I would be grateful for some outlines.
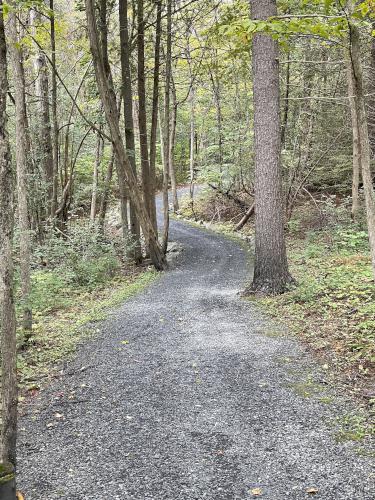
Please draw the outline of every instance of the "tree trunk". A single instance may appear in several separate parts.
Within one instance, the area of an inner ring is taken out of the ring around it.
[[[57,81],[55,67],[56,69],[56,50],[55,25],[54,0],[50,0],[50,10],[51,14],[50,18],[51,34],[51,51],[52,71],[51,75],[52,91],[51,114],[52,112],[52,130],[53,158],[53,178],[51,210],[51,217],[54,218],[57,207],[59,160],[59,132],[57,116]]]
[[[106,74],[99,43],[98,31],[95,18],[95,11],[94,0],[86,0],[86,12],[89,38],[99,92],[103,105],[108,125],[110,130],[118,166],[118,174],[126,180],[128,186],[130,198],[134,206],[143,231],[146,239],[149,243],[150,257],[156,269],[162,270],[167,267],[166,260],[158,241],[157,235],[154,229],[137,184],[137,180],[135,176],[127,155],[125,147],[121,136],[117,114],[116,100],[111,80]]]
[[[268,34],[256,33],[253,38],[252,47],[253,81],[255,152],[255,251],[254,276],[250,291],[255,293],[276,294],[284,292],[292,281],[288,268],[284,235],[283,219],[281,167],[280,151],[281,147],[279,68],[279,50],[278,43]],[[276,0],[250,0],[252,19],[266,19],[277,14]]]
[[[375,281],[375,201],[370,162],[370,149],[367,116],[365,104],[363,76],[361,57],[361,47],[360,32],[354,21],[349,23],[350,51],[350,55],[352,75],[351,80],[354,85],[354,96],[358,125],[360,161],[364,190],[368,231],[370,247],[373,275]],[[349,0],[348,5],[351,13],[353,7],[353,2]]]
[[[145,28],[144,11],[144,0],[137,0],[137,42],[138,58],[137,65],[138,75],[137,79],[138,89],[138,112],[139,132],[140,150],[141,160],[142,180],[143,196],[146,209],[151,218],[152,213],[151,208],[151,196],[150,173],[150,169],[148,151],[147,124],[146,103],[145,74],[144,32]]]
[[[0,497],[13,500],[15,496],[15,482],[13,469],[16,464],[17,411],[16,343],[15,312],[13,294],[13,270],[12,251],[13,229],[13,187],[11,161],[9,140],[7,132],[7,116],[6,103],[8,88],[6,50],[6,43],[4,30],[3,9],[3,1],[0,0],[0,298],[1,358],[0,446]]]
[[[49,103],[49,91],[48,70],[47,61],[44,53],[36,45],[36,54],[34,63],[36,78],[35,86],[36,96],[38,100],[39,110],[38,122],[39,140],[39,160],[45,180],[47,197],[46,202],[46,211],[48,215],[54,217],[51,211],[53,205],[52,201],[53,197],[53,185],[54,169],[53,154],[51,132],[51,127]],[[41,20],[41,14],[37,11],[32,9],[32,24],[36,32]]]
[[[348,54],[347,63],[347,71],[348,91],[352,125],[353,145],[353,155],[352,186],[352,196],[351,217],[354,222],[357,220],[359,208],[359,188],[361,164],[361,156],[359,134],[359,125],[355,93],[355,88],[356,84],[352,66],[350,54]]]
[[[179,205],[177,191],[176,175],[175,171],[174,156],[175,143],[176,135],[177,113],[178,105],[177,106],[176,91],[175,86],[172,80],[172,107],[171,128],[171,132],[169,148],[169,173],[171,182],[171,186],[173,205],[173,211],[176,213],[179,209]]]
[[[121,63],[122,83],[122,95],[124,103],[124,112],[125,134],[126,148],[129,161],[131,165],[134,176],[137,177],[136,170],[135,145],[133,113],[132,93],[130,63],[130,50],[128,26],[127,11],[127,0],[119,0],[119,14],[120,36]],[[134,246],[133,255],[135,263],[140,263],[142,260],[142,256],[140,240],[140,227],[134,204],[130,201],[130,230]]]
[[[157,135],[158,117],[159,95],[160,59],[161,27],[162,4],[161,0],[157,0],[156,4],[157,8],[157,12],[155,32],[155,45],[154,64],[153,87],[152,109],[152,113],[150,137],[150,194],[151,198],[150,200],[151,216],[155,229],[157,229],[157,223],[155,199],[156,185],[156,149]]]
[[[104,145],[103,141],[100,135],[98,133],[97,140],[96,157],[95,159],[93,172],[92,193],[91,205],[90,216],[90,221],[94,223],[97,209],[97,201],[98,183],[100,163],[101,163]]]
[[[23,54],[18,34],[16,14],[16,5],[12,2],[12,8],[9,15],[9,37],[10,41],[9,50],[12,65],[15,91],[14,95],[15,101],[16,127],[16,159],[17,181],[18,215],[19,222],[20,270],[21,291],[22,299],[22,325],[24,330],[30,332],[32,329],[32,313],[30,299],[31,288],[30,271],[30,259],[31,249],[29,215],[28,200],[29,191],[28,187],[27,174],[30,157],[29,142],[27,136],[27,129],[28,125],[25,94],[25,83],[23,63]]]
[[[100,210],[99,215],[99,226],[101,229],[101,231],[104,231],[104,226],[107,209],[108,203],[109,194],[110,194],[111,183],[113,175],[113,170],[115,158],[115,153],[113,147],[112,149],[111,157],[108,164],[105,181],[104,180],[103,194],[101,200]]]
[[[195,174],[194,176],[195,160],[195,92],[194,85],[191,85],[189,98],[190,104],[190,156],[189,161],[190,183],[190,197],[192,202],[194,195],[194,182]]]
[[[172,35],[172,0],[167,0],[167,35],[166,62],[165,78],[164,121],[164,149],[163,178],[163,209],[164,221],[162,241],[162,247],[164,252],[167,252],[169,228],[169,200],[168,195],[170,160],[170,93],[171,79]]]

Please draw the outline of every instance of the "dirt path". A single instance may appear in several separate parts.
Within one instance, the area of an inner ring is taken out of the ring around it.
[[[19,485],[28,500],[113,500],[117,499],[136,500],[229,500],[254,498],[260,487],[264,498],[275,500],[311,498],[316,489],[315,497],[327,500],[371,500],[375,498],[374,471],[371,467],[371,459],[355,454],[353,443],[337,443],[331,422],[351,411],[350,403],[333,396],[324,383],[324,376],[301,345],[292,339],[276,333],[275,328],[254,305],[242,301],[236,293],[242,288],[248,270],[243,250],[235,243],[217,235],[194,228],[181,222],[172,222],[171,238],[185,246],[174,267],[146,291],[127,302],[107,321],[101,325],[101,333],[82,347],[64,375],[39,397],[20,423],[21,433],[19,452]],[[46,426],[56,421],[55,428]],[[55,419],[56,412],[64,417]]]

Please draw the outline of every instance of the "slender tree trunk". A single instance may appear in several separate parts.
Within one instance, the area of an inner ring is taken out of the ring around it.
[[[155,46],[154,63],[153,88],[152,109],[152,113],[150,137],[150,193],[151,198],[150,200],[151,216],[155,228],[157,228],[157,223],[155,199],[156,185],[156,150],[157,134],[158,118],[159,96],[160,63],[161,24],[162,6],[161,0],[157,0],[156,4],[157,8],[157,12],[155,32]]]
[[[357,220],[359,208],[359,188],[361,164],[360,137],[359,139],[359,125],[356,100],[355,95],[356,90],[355,89],[356,85],[352,65],[351,58],[349,52],[347,60],[347,69],[348,91],[351,116],[353,141],[353,160],[352,183],[352,198],[351,217],[353,221]]]
[[[51,212],[53,195],[54,169],[53,153],[51,131],[50,109],[49,104],[49,92],[48,69],[46,58],[44,53],[36,45],[35,68],[36,80],[35,84],[36,88],[36,94],[39,106],[38,126],[39,136],[39,158],[46,185],[47,200],[46,207],[47,214],[54,216]],[[32,10],[32,23],[36,31],[41,21],[41,14],[35,10]]]
[[[53,155],[53,183],[52,192],[51,213],[51,217],[54,218],[57,207],[58,185],[59,163],[59,131],[57,115],[57,81],[55,69],[56,65],[56,49],[55,26],[54,0],[50,0],[50,9],[51,15],[50,19],[51,31],[51,51],[52,71],[51,75],[52,91],[51,114],[52,112],[52,133]]]
[[[163,175],[163,209],[164,221],[162,243],[163,252],[166,252],[168,244],[169,224],[169,201],[168,194],[169,180],[170,158],[170,88],[171,84],[172,32],[172,0],[167,0],[167,40],[166,61],[165,84],[165,96],[164,103],[165,107],[164,112],[164,152]]]
[[[132,92],[130,62],[130,50],[127,11],[127,0],[119,0],[119,14],[120,36],[121,63],[122,83],[122,93],[124,104],[125,137],[127,154],[131,165],[134,177],[137,178],[136,168],[135,145],[133,111]],[[134,246],[133,255],[135,263],[140,263],[142,260],[142,256],[140,240],[140,226],[135,207],[130,199],[130,230]]]
[[[288,60],[286,70],[285,94],[285,99],[283,112],[283,116],[281,130],[281,144],[282,150],[285,146],[286,142],[286,135],[288,123],[289,109],[290,82],[290,55],[288,51],[287,54]]]
[[[102,158],[104,145],[103,141],[100,135],[98,133],[97,140],[96,157],[95,159],[93,172],[92,193],[90,216],[91,222],[94,222],[96,217],[97,207],[98,180],[99,176],[99,170]]]
[[[350,50],[350,54],[352,73],[352,81],[354,85],[354,92],[358,127],[360,159],[362,177],[363,181],[367,220],[373,275],[375,281],[375,198],[372,180],[370,160],[370,149],[367,116],[365,104],[363,74],[361,56],[361,45],[360,32],[354,21],[349,23]],[[351,13],[353,7],[353,2],[349,0],[348,5]]]
[[[195,92],[194,85],[191,85],[189,98],[190,104],[190,156],[189,161],[190,183],[190,197],[193,201],[194,193],[194,180],[195,176],[194,172],[195,166]]]
[[[281,146],[279,69],[279,50],[278,43],[270,35],[258,33],[253,37],[252,48],[254,111],[255,156],[255,255],[254,276],[250,291],[271,294],[276,294],[284,292],[292,281],[288,268],[284,236],[280,150]],[[250,0],[252,19],[266,19],[277,14],[276,0]]]
[[[113,91],[113,82],[108,54],[108,38],[107,15],[107,0],[100,0],[99,7],[99,25],[100,45],[100,49],[104,72],[105,77],[107,80],[110,91]],[[128,212],[127,208],[128,204],[128,195],[126,187],[126,181],[125,174],[122,170],[121,165],[115,158],[115,163],[118,180],[120,199],[120,211],[123,237],[125,244],[128,240],[129,235],[128,216]],[[118,127],[119,122],[121,102],[119,106],[117,106],[115,94],[113,92],[115,107],[115,114],[113,118],[116,122]]]
[[[144,0],[137,0],[137,41],[138,59],[137,63],[138,76],[137,80],[138,88],[138,112],[139,134],[141,161],[142,178],[143,196],[147,212],[151,217],[151,196],[150,173],[150,169],[148,151],[147,124],[146,103],[145,76],[145,64],[144,41],[145,20],[144,19]]]
[[[130,198],[134,206],[143,231],[146,239],[149,243],[150,255],[152,261],[156,269],[161,270],[165,269],[167,265],[165,257],[159,244],[156,232],[154,230],[151,219],[143,201],[132,167],[129,161],[121,135],[117,115],[116,99],[112,85],[112,81],[106,74],[99,43],[98,31],[95,18],[95,11],[94,0],[86,0],[86,12],[89,38],[91,51],[93,59],[98,87],[112,139],[116,155],[118,167],[118,174],[126,180],[129,191]]]
[[[27,178],[27,174],[30,157],[30,152],[27,128],[28,124],[27,115],[25,93],[25,84],[22,49],[19,40],[16,15],[16,5],[12,2],[12,9],[9,16],[9,37],[10,41],[9,50],[12,65],[15,90],[14,96],[15,100],[16,124],[16,158],[17,180],[18,215],[19,223],[20,239],[19,243],[20,249],[20,273],[22,304],[22,325],[24,330],[30,332],[32,328],[32,314],[30,298],[31,289],[30,270],[30,259],[31,249],[28,198],[29,192]]]
[[[169,147],[169,171],[171,183],[171,187],[173,204],[173,209],[175,213],[179,210],[179,205],[177,191],[176,175],[175,170],[174,155],[176,134],[177,114],[178,105],[177,104],[176,91],[175,86],[172,80],[172,108],[171,127],[171,131]]]
[[[100,210],[99,215],[99,225],[102,231],[104,230],[104,226],[107,209],[108,203],[109,194],[110,194],[111,183],[113,175],[113,170],[115,158],[115,153],[113,147],[109,163],[108,164],[105,181],[104,180],[103,194],[101,200]]]
[[[12,250],[13,228],[13,187],[11,161],[9,140],[7,132],[7,116],[6,103],[8,87],[6,49],[3,14],[3,1],[0,0],[0,305],[1,361],[0,442],[0,497],[5,500],[15,500],[15,483],[14,470],[16,463],[17,412],[16,344],[15,313],[13,294],[13,271]]]

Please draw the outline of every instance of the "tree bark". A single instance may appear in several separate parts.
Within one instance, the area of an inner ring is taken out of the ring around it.
[[[166,59],[165,81],[164,118],[164,151],[163,174],[163,211],[164,221],[162,241],[162,247],[164,252],[167,251],[169,228],[169,202],[168,193],[169,181],[170,159],[170,97],[171,75],[172,42],[172,0],[167,0],[167,36]]]
[[[127,4],[127,0],[119,0],[119,14],[120,36],[121,65],[122,81],[122,95],[124,103],[124,112],[125,134],[126,148],[129,161],[134,175],[137,179],[136,167],[135,144],[133,113],[132,90],[130,63],[130,49],[128,25],[127,13],[128,9]],[[142,262],[142,256],[140,240],[140,226],[135,207],[130,199],[130,230],[134,246],[133,257],[136,264]]]
[[[57,207],[58,185],[59,161],[59,131],[57,115],[57,81],[55,67],[56,69],[56,48],[55,25],[54,0],[50,0],[50,10],[51,14],[50,19],[51,33],[50,31],[51,43],[51,52],[52,70],[51,74],[52,92],[51,110],[52,116],[52,134],[53,156],[53,171],[51,211],[51,217],[54,218]]]
[[[113,147],[111,156],[108,164],[105,181],[104,180],[103,194],[101,200],[99,215],[99,226],[101,229],[101,231],[104,231],[104,227],[106,214],[107,210],[108,202],[113,174],[113,170],[115,158],[115,153]]]
[[[95,13],[94,0],[86,0],[86,11],[90,48],[92,53],[98,87],[105,113],[107,122],[109,127],[118,165],[118,173],[126,180],[129,191],[129,195],[134,206],[143,231],[146,239],[149,243],[150,257],[156,269],[162,270],[167,267],[166,260],[158,241],[157,235],[154,230],[149,214],[142,199],[142,196],[137,184],[137,180],[135,176],[127,155],[125,147],[121,136],[117,114],[116,100],[111,80],[106,74],[99,43],[98,31],[95,18]]]
[[[361,156],[359,132],[359,125],[356,100],[355,95],[355,89],[356,85],[352,65],[350,54],[348,54],[347,63],[347,71],[348,91],[352,125],[353,146],[353,156],[352,163],[353,167],[352,172],[352,196],[351,217],[354,222],[357,220],[359,208],[359,188],[361,165]]]
[[[152,110],[152,114],[150,136],[150,186],[151,204],[150,204],[152,220],[155,228],[157,228],[157,223],[155,199],[156,185],[156,149],[157,135],[158,117],[159,95],[160,65],[161,24],[162,4],[161,0],[157,0],[156,4],[157,8],[157,12],[155,32],[155,43],[154,64],[153,87]]]
[[[49,102],[49,92],[48,69],[46,57],[42,50],[36,45],[36,54],[34,63],[36,78],[35,89],[39,107],[38,125],[39,137],[39,158],[46,185],[46,211],[48,215],[54,217],[51,211],[53,205],[52,201],[53,197],[53,182],[54,170],[53,153],[51,133],[51,126]],[[41,14],[37,11],[32,9],[32,24],[36,32],[41,20]]]
[[[18,213],[20,238],[19,242],[20,250],[20,273],[22,304],[22,325],[24,330],[28,332],[32,331],[32,312],[30,299],[31,287],[30,271],[31,247],[29,215],[28,199],[29,193],[27,175],[28,167],[30,160],[30,146],[27,135],[28,122],[27,115],[25,93],[25,81],[23,63],[23,52],[19,40],[16,15],[16,4],[12,1],[9,17],[9,51],[12,65],[15,91],[14,95],[15,101],[16,127],[16,155],[17,189]]]
[[[96,157],[95,159],[93,172],[92,193],[91,205],[90,214],[90,221],[93,222],[95,221],[97,209],[97,200],[98,186],[99,170],[102,158],[103,151],[104,145],[103,141],[100,135],[98,133],[97,138]]]
[[[7,50],[4,30],[3,9],[3,1],[0,0],[0,317],[1,339],[1,370],[0,443],[0,477],[6,469],[10,473],[3,477],[4,483],[0,485],[0,494],[2,498],[6,487],[14,491],[14,477],[13,468],[16,464],[17,412],[16,342],[15,313],[13,294],[13,268],[12,251],[13,229],[13,188],[10,147],[7,129],[7,117],[6,102],[8,90],[7,67],[6,54]]]
[[[280,105],[279,64],[279,50],[278,43],[269,34],[257,33],[253,36],[252,47],[255,150],[255,253],[254,276],[250,291],[254,293],[276,294],[284,292],[292,281],[288,268],[284,235],[282,193],[281,166],[280,152],[281,147]],[[277,15],[276,0],[250,0],[252,19],[264,19]]]
[[[176,213],[179,209],[179,205],[177,191],[176,175],[175,170],[174,155],[176,135],[177,113],[178,106],[177,102],[175,85],[172,80],[172,108],[171,127],[171,131],[169,147],[169,173],[171,182],[171,186],[173,205],[173,211]]]
[[[364,92],[363,71],[361,57],[361,34],[354,20],[349,25],[350,58],[351,62],[351,70],[352,74],[351,79],[354,85],[354,96],[358,125],[360,159],[362,178],[363,182],[367,221],[373,276],[375,281],[375,199],[371,172],[370,155],[371,157],[370,148],[368,126]],[[354,3],[350,0],[348,3],[349,11],[352,12]]]
[[[138,113],[139,135],[141,162],[142,178],[143,196],[146,209],[150,217],[152,217],[151,204],[151,194],[150,173],[150,169],[148,151],[147,122],[146,103],[145,74],[144,32],[145,31],[144,8],[144,0],[137,0],[137,51],[138,55],[137,66],[138,103]]]

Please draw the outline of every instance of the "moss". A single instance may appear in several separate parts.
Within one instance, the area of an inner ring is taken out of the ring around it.
[[[15,479],[15,475],[14,468],[11,464],[7,463],[0,463],[0,485],[8,483]]]
[[[295,393],[300,396],[305,398],[309,398],[320,394],[326,390],[325,386],[319,383],[314,381],[310,378],[307,378],[306,380],[288,384],[288,388],[289,387],[294,390]]]

